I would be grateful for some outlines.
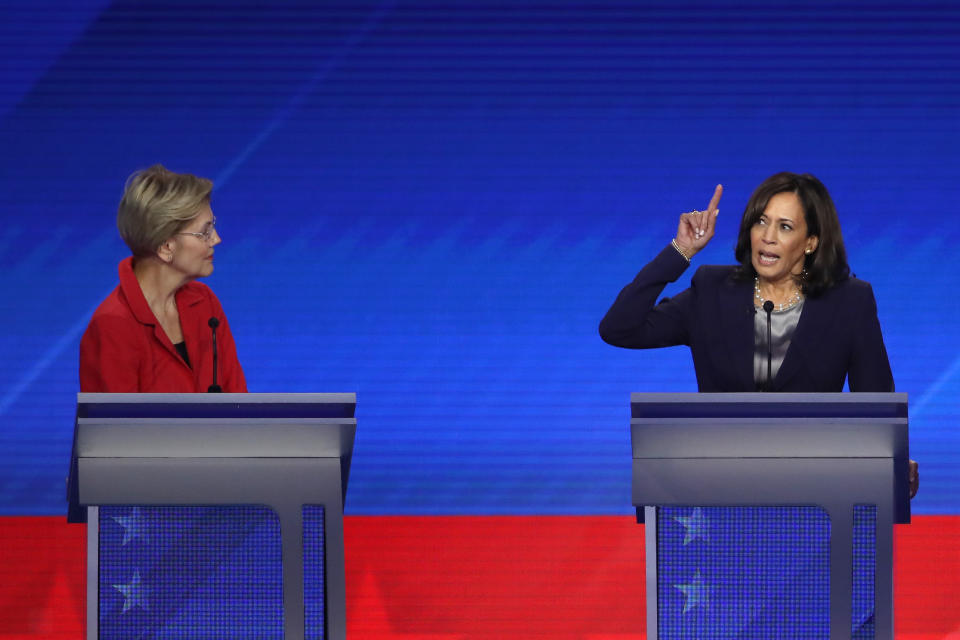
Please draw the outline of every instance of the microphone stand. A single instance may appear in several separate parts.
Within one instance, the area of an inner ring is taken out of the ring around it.
[[[208,388],[207,393],[218,393],[222,392],[221,386],[217,384],[218,356],[216,330],[219,325],[219,320],[215,317],[211,317],[208,321],[208,325],[211,329],[212,333],[213,359],[213,382]]]

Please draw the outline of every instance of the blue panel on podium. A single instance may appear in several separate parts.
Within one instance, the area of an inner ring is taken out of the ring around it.
[[[217,638],[283,639],[283,614],[280,524],[274,511],[262,506],[159,506],[110,506],[101,508],[99,536],[100,578],[99,637],[105,640],[145,637],[182,640]],[[305,637],[316,640],[324,638],[324,507],[305,506],[303,512],[305,602],[306,616]]]
[[[160,506],[154,507],[102,506],[100,516],[99,638],[106,640],[146,637],[184,640],[206,638],[283,638],[283,622],[280,524],[273,510],[259,506]]]
[[[829,639],[829,518],[823,510],[815,507],[664,507],[658,510],[658,586],[660,606],[660,639],[780,638]]]
[[[658,602],[658,636],[661,640],[686,638],[713,639],[739,638],[830,639],[830,517],[819,507],[672,507],[659,507],[657,520]],[[853,510],[854,526],[853,638],[865,640],[874,637],[874,586],[876,507],[861,505]]]

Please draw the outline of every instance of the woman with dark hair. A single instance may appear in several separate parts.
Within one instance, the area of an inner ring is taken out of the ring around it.
[[[625,287],[600,323],[600,336],[611,345],[637,349],[684,345],[691,347],[699,388],[703,392],[779,391],[816,392],[842,391],[846,377],[852,391],[892,392],[894,385],[870,284],[850,276],[836,209],[825,187],[815,177],[783,172],[766,179],[752,194],[743,216],[735,252],[738,266],[702,266],[697,270],[688,289],[657,304],[656,299],[666,285],[678,279],[693,258],[713,237],[722,187],[718,184],[707,210],[681,214],[676,238]]]
[[[693,276],[690,287],[673,297],[655,301],[667,284],[678,279],[694,257],[713,237],[722,187],[718,185],[706,210],[681,214],[676,237],[622,290],[600,323],[599,332],[604,341],[615,346],[640,349],[684,345],[690,346],[700,392],[840,392],[848,378],[851,392],[890,392],[895,387],[877,313],[875,298],[870,284],[850,276],[838,216],[828,191],[814,175],[783,172],[766,179],[751,195],[742,218],[735,253],[737,266],[701,266]],[[918,481],[916,462],[910,461],[911,496],[916,492]]]

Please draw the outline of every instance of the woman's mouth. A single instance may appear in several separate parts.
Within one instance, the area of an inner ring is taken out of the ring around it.
[[[761,251],[758,254],[758,261],[760,265],[764,266],[768,266],[772,265],[778,261],[780,257],[779,255]]]

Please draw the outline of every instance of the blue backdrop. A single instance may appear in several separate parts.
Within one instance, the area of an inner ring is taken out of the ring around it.
[[[116,265],[127,253],[114,228],[115,209],[126,175],[155,162],[215,179],[214,208],[223,240],[210,284],[227,311],[251,391],[356,391],[359,426],[347,511],[354,514],[503,513],[625,514],[630,512],[629,391],[695,391],[692,365],[686,349],[639,352],[613,349],[597,338],[596,325],[620,288],[673,236],[679,212],[705,206],[717,182],[725,185],[717,236],[696,263],[730,263],[738,219],[753,187],[776,170],[810,171],[825,181],[839,207],[852,268],[873,284],[898,390],[911,394],[911,455],[921,461],[923,484],[914,513],[960,513],[960,441],[954,428],[960,373],[955,285],[958,232],[956,158],[960,138],[960,7],[954,4],[707,2],[434,2],[345,0],[330,2],[36,0],[0,3],[0,269],[0,353],[0,514],[61,514],[77,384],[77,343],[92,311],[116,284]]]

